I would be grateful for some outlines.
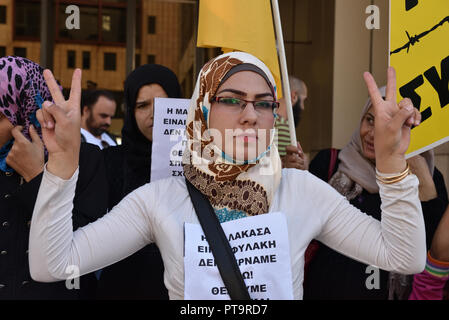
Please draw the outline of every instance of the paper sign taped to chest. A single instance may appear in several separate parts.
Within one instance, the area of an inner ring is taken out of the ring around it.
[[[405,97],[409,97],[422,114],[422,124],[412,130],[411,142],[407,153],[408,157],[433,148],[449,139],[449,0],[394,0],[389,2],[391,7],[390,38],[390,65],[396,68],[397,74],[398,101]]]
[[[221,224],[232,248],[249,293],[252,299],[293,299],[291,267],[288,233],[286,219],[283,213],[277,212],[235,220]],[[230,300],[229,296],[214,261],[213,255],[200,225],[185,223],[185,254],[184,258],[185,276],[185,283],[184,298],[189,300],[193,299],[204,300]]]

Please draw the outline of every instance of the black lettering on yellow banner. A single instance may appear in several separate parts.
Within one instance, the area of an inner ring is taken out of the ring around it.
[[[416,0],[409,0],[403,1],[393,0],[389,2],[391,7],[390,44],[390,65],[396,69],[398,94],[398,102],[405,97],[410,98],[417,109],[422,113],[422,124],[412,130],[411,141],[407,154],[410,156],[421,153],[449,140],[449,106],[449,81],[449,0],[434,0],[430,1]]]
[[[406,11],[408,11],[412,9],[417,5],[418,5],[418,0],[406,0]]]

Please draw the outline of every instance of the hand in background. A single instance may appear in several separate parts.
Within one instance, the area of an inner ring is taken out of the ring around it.
[[[282,157],[281,156],[282,166],[284,168],[294,168],[302,170],[308,170],[309,162],[307,155],[305,155],[299,142],[297,142],[297,147],[290,145],[286,147],[286,152],[287,152],[286,156]]]
[[[426,161],[424,157],[420,155],[417,155],[407,160],[407,164],[408,163],[413,174],[417,175],[419,182],[419,197],[421,201],[428,201],[434,199],[438,196],[435,184],[432,176]]]
[[[25,179],[27,183],[43,171],[44,163],[44,146],[35,128],[31,125],[29,129],[29,133],[32,140],[31,142],[23,135],[21,131],[24,127],[20,126],[16,126],[11,132],[14,138],[14,143],[6,159],[6,163]]]

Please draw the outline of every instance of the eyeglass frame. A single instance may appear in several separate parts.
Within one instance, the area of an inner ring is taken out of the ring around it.
[[[252,103],[254,108],[256,108],[255,107],[254,103],[257,102],[262,101],[274,103],[275,107],[272,107],[271,111],[274,111],[275,109],[279,109],[280,105],[280,102],[278,101],[260,100],[256,100],[250,101],[252,100],[246,100],[241,98],[231,97],[219,97],[215,96],[209,101],[220,103],[220,100],[223,99],[235,99],[246,102],[245,103],[245,104],[240,107],[241,108],[240,112],[242,112],[246,107],[248,103]]]

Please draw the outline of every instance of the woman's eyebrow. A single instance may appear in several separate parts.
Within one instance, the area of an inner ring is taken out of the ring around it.
[[[138,101],[137,100],[136,105],[141,104],[143,104],[150,103],[152,99],[146,99],[148,100]]]
[[[255,98],[261,98],[269,96],[269,97],[273,97],[273,94],[268,92],[266,93],[257,94],[256,93]]]
[[[224,89],[217,93],[217,95],[224,92],[230,92],[235,94],[237,95],[244,96],[248,95],[246,93],[239,90],[228,88],[230,89]]]
[[[230,89],[224,89],[218,92],[217,95],[222,93],[225,92],[230,92],[243,97],[247,96],[247,93],[244,92],[239,90],[228,88]],[[268,92],[267,93],[263,93],[257,94],[255,96],[256,98],[260,98],[268,96],[273,97],[272,93]]]

